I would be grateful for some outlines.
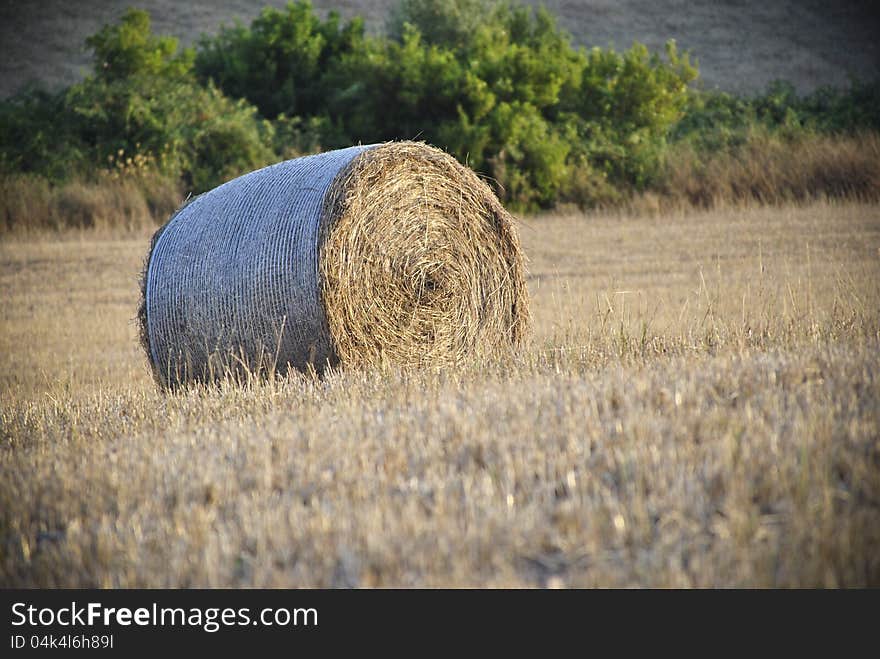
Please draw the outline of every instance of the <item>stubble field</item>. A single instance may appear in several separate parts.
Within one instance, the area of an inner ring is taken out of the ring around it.
[[[445,372],[337,372],[321,380],[305,377],[164,394],[155,389],[136,339],[137,278],[150,236],[97,233],[3,239],[0,252],[0,586],[242,586],[877,586],[880,578],[880,206],[820,203],[806,207],[762,208],[658,217],[528,217],[521,225],[535,325],[534,343],[516,363],[486,364]]]

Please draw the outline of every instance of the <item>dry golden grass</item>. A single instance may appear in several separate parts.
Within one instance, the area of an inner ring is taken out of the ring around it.
[[[758,134],[751,136],[746,143],[730,152],[698,156],[685,145],[674,146],[667,158],[667,170],[661,185],[662,196],[647,194],[662,208],[720,208],[759,204],[780,204],[832,198],[876,202],[880,201],[880,134],[868,131],[853,135],[804,135],[791,141],[775,135]],[[645,210],[643,199],[636,201],[634,210]]]
[[[55,185],[41,177],[29,175],[0,175],[0,235],[42,234],[49,230],[92,229],[104,232],[143,230],[165,220],[181,203],[183,198],[176,182],[149,171],[129,173],[118,169],[102,175],[98,181],[72,181]]]
[[[136,337],[137,275],[149,238],[117,239],[86,234],[0,242],[0,585],[43,586],[854,586],[880,583],[880,206],[818,203],[811,206],[660,217],[548,217],[529,219],[521,231],[529,266],[536,341],[519,362],[434,372],[338,372],[321,381],[302,377],[162,395],[155,389]]]

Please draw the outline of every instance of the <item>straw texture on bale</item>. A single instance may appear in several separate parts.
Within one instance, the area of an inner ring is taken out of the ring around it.
[[[215,378],[230,372],[323,368],[339,364],[355,366],[442,366],[512,353],[526,341],[530,325],[523,259],[514,222],[487,185],[448,154],[421,143],[405,142],[347,148],[280,163],[242,176],[200,196],[177,212],[153,239],[142,281],[141,336],[157,381],[164,385]]]

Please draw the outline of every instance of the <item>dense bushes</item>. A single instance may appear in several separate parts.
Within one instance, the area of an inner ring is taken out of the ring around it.
[[[437,144],[497,182],[502,196],[518,208],[546,207],[565,197],[587,205],[594,200],[594,191],[605,186],[640,189],[657,176],[665,135],[685,106],[688,84],[697,73],[670,43],[665,60],[638,45],[622,55],[609,50],[577,51],[549,13],[487,0],[405,0],[392,15],[388,38],[368,38],[359,19],[342,26],[334,13],[324,22],[315,17],[308,3],[291,4],[283,11],[268,8],[248,27],[224,28],[215,39],[203,39],[195,67],[203,82],[213,82],[229,95],[246,97],[266,117],[299,117],[317,127],[323,147],[404,138],[419,138]]]
[[[86,42],[94,51],[94,73],[56,97],[43,93],[27,93],[3,103],[4,119],[1,137],[4,169],[41,174],[53,180],[63,180],[89,173],[91,178],[111,168],[116,157],[124,157],[129,165],[138,159],[160,173],[180,180],[186,188],[203,190],[245,170],[273,161],[272,126],[257,119],[256,109],[242,100],[232,100],[212,85],[199,85],[192,72],[194,53],[188,50],[179,52],[175,39],[151,36],[148,14],[130,9],[118,25],[105,27]]]
[[[693,91],[689,94],[682,119],[674,125],[670,138],[676,142],[688,142],[699,150],[708,152],[744,145],[752,134],[763,132],[770,132],[785,137],[798,139],[810,134],[851,134],[862,131],[880,131],[880,84],[855,82],[847,89],[821,88],[811,94],[799,97],[790,83],[779,81],[770,85],[766,92],[751,98],[743,98],[720,92],[709,93]]]
[[[313,12],[310,3],[289,4],[285,11],[267,7],[249,28],[239,25],[221,28],[217,36],[201,38],[196,65],[197,72],[203,80],[211,79],[232,97],[248,99],[258,107],[263,116],[273,118],[279,115],[310,117],[323,114],[326,110],[326,101],[329,91],[326,72],[334,68],[341,58],[353,52],[360,52],[364,39],[363,21],[358,18],[341,27],[338,14],[332,12],[326,21],[321,21]]]
[[[180,49],[175,39],[151,34],[147,13],[130,9],[118,24],[106,26],[86,41],[94,54],[94,70],[84,81],[56,94],[31,89],[0,103],[0,174],[43,178],[53,184],[100,185],[110,174],[143,191],[145,199],[168,200],[168,189],[198,193],[242,172],[279,159],[360,142],[415,138],[441,146],[495,182],[502,197],[513,208],[530,210],[567,202],[583,207],[616,205],[645,190],[675,198],[685,170],[697,179],[765,145],[775,154],[819,136],[880,130],[880,85],[854,85],[847,91],[821,90],[803,98],[782,82],[753,99],[698,91],[692,85],[698,71],[671,41],[662,55],[637,44],[625,52],[576,49],[549,13],[495,0],[401,0],[389,18],[387,36],[368,36],[360,19],[343,22],[334,12],[322,20],[304,0],[281,9],[266,9],[248,27],[237,23],[199,41],[196,49]],[[151,213],[168,204],[148,202]]]

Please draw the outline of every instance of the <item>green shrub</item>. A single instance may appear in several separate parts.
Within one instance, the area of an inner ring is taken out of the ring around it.
[[[232,101],[210,86],[191,100],[198,102],[202,101],[198,124],[182,126],[182,138],[179,144],[181,157],[181,173],[195,190],[204,191],[243,173],[271,163],[276,159],[272,148],[273,129],[270,123],[256,120],[256,109],[243,100]]]
[[[650,53],[644,45],[637,44],[623,53],[595,48],[589,52],[579,85],[572,88],[562,104],[566,118],[574,130],[575,156],[588,162],[597,169],[605,173],[609,181],[622,188],[645,189],[659,174],[670,128],[683,116],[688,98],[688,86],[697,76],[697,69],[690,64],[687,54],[679,55],[674,40],[666,44],[666,59]]]
[[[72,179],[97,179],[122,154],[132,162],[140,158],[161,176],[179,179],[185,187],[199,193],[237,174],[272,162],[275,158],[273,126],[257,117],[256,109],[245,101],[228,99],[214,85],[200,85],[193,74],[194,52],[178,50],[176,39],[152,36],[149,27],[149,17],[144,11],[128,10],[118,25],[106,26],[86,42],[94,50],[95,71],[83,81],[57,95],[32,91],[0,104],[0,162],[5,172],[32,172],[56,181]]]
[[[428,44],[457,48],[465,47],[471,42],[479,28],[491,20],[492,12],[497,9],[498,2],[494,0],[401,0],[390,12],[387,28],[389,37],[394,41],[402,42],[408,29],[415,28]]]
[[[96,63],[104,62],[94,75],[69,90],[66,105],[79,121],[80,133],[93,148],[96,161],[101,162],[120,149],[130,154],[146,154],[155,161],[161,172],[179,177],[187,188],[200,192],[250,169],[265,165],[274,160],[272,127],[259,119],[255,108],[243,100],[232,100],[212,85],[199,85],[193,73],[194,54],[190,51],[178,52],[176,39],[152,37],[149,32],[149,18],[144,12],[129,10],[119,26],[105,27],[87,42],[95,49]]]
[[[589,205],[588,191],[601,183],[603,200],[608,200],[607,185],[644,187],[656,176],[669,127],[681,116],[688,84],[697,73],[670,43],[665,61],[638,44],[624,54],[596,49],[588,53],[575,49],[549,12],[492,0],[403,0],[391,16],[388,38],[365,37],[362,23],[354,21],[341,28],[335,14],[321,22],[308,2],[290,3],[284,11],[267,9],[248,28],[240,25],[222,30],[216,38],[204,38],[195,64],[201,78],[215,81],[226,93],[250,99],[268,119],[278,119],[276,148],[295,153],[304,146],[325,148],[395,139],[422,139],[441,146],[497,182],[501,194],[514,208],[531,209],[553,205],[561,193]],[[588,171],[591,184],[573,191],[570,178],[576,168],[582,181]]]
[[[72,129],[65,93],[52,93],[37,89],[26,89],[15,96],[0,102],[0,172],[8,174],[17,173],[34,173],[56,180],[65,180],[87,165],[87,146]]]
[[[408,14],[396,39],[364,42],[362,49],[342,59],[334,71],[334,87],[339,91],[330,97],[330,116],[352,140],[424,139],[449,150],[462,161],[496,181],[500,195],[514,208],[531,209],[552,205],[567,176],[566,157],[570,149],[552,120],[562,89],[577,80],[579,56],[547,12],[481,2],[488,10],[477,22],[466,12],[450,12],[442,30]],[[458,2],[436,5],[415,2],[404,5],[411,13],[418,9],[422,18],[431,12],[460,8],[470,3]],[[421,32],[422,26],[429,30],[427,39]]]
[[[333,63],[346,54],[358,49],[364,38],[363,19],[357,18],[342,26],[338,14],[333,12],[322,22],[307,0],[287,4],[285,11],[266,7],[249,28],[240,24],[222,28],[216,36],[203,38],[200,42],[195,70],[202,81],[211,80],[229,96],[247,99],[256,106],[264,117],[273,118],[282,114],[289,116],[312,116],[324,113],[328,90],[324,83],[324,76]]]
[[[694,91],[690,95],[682,118],[673,128],[670,135],[670,142],[689,142],[698,152],[709,153],[742,145],[747,141],[750,132],[756,124],[756,112],[747,99],[720,92],[705,93]]]
[[[699,152],[710,154],[720,150],[735,149],[745,144],[754,134],[769,131],[787,139],[798,139],[809,133],[830,134],[851,134],[867,131],[880,131],[880,82],[853,82],[847,89],[821,88],[810,94],[799,96],[793,86],[783,81],[778,81],[768,86],[766,91],[751,97],[739,97],[721,92],[690,91],[683,118],[672,128],[671,142],[687,141]]]
[[[129,7],[118,24],[104,26],[95,34],[86,39],[86,46],[93,51],[94,77],[105,80],[127,80],[135,76],[144,75],[167,78],[183,78],[191,72],[195,53],[192,49],[178,50],[178,40],[172,37],[152,35],[149,13]]]

